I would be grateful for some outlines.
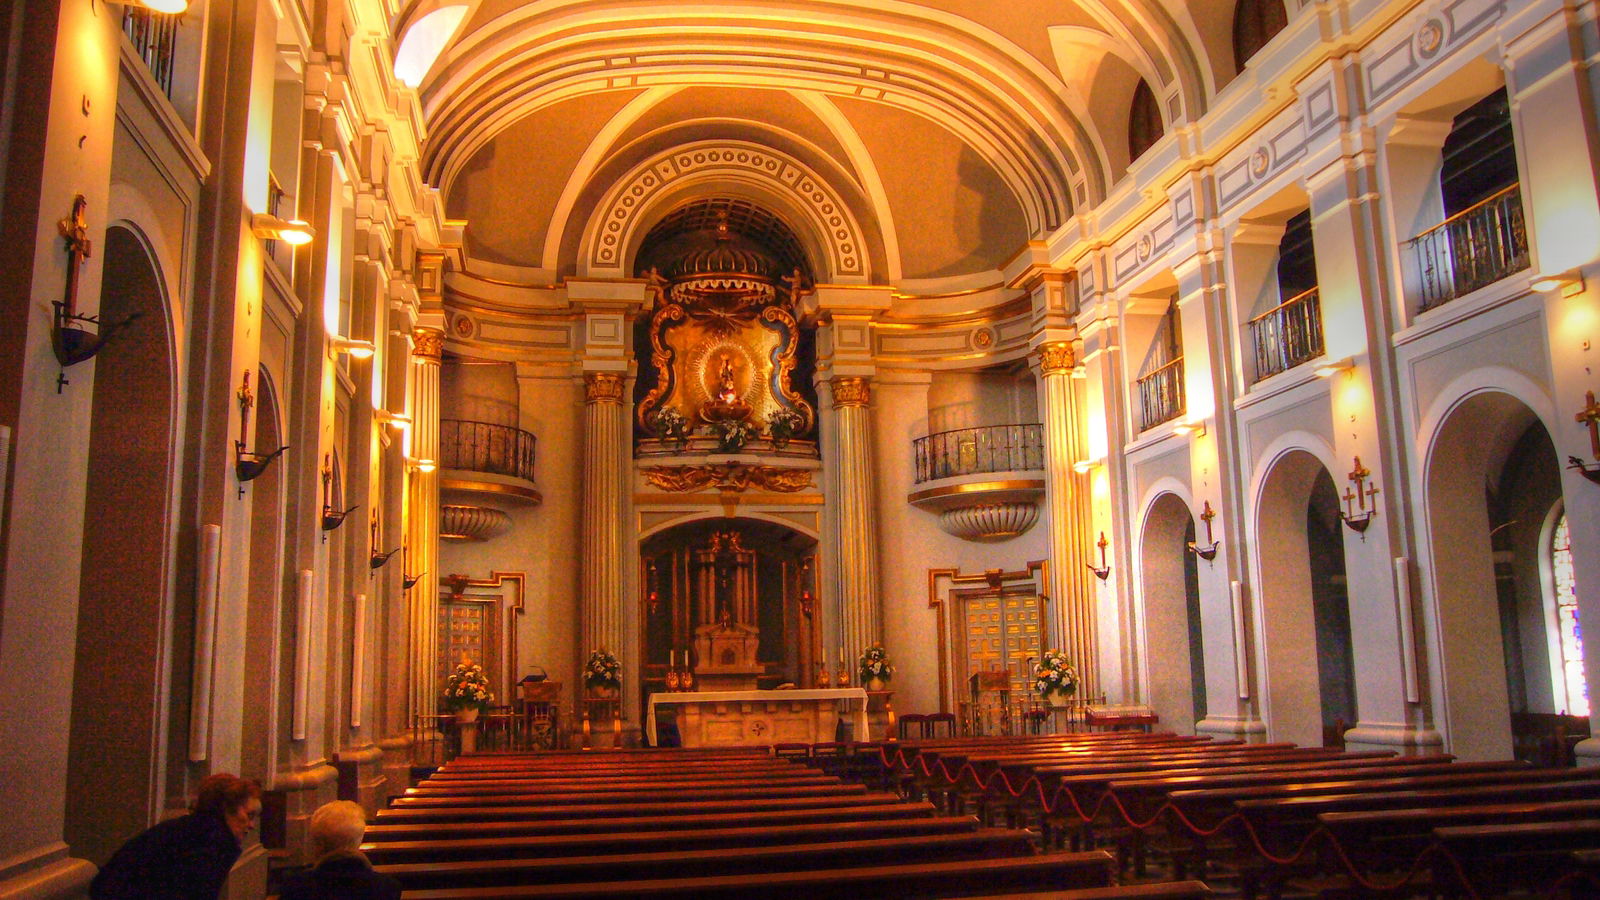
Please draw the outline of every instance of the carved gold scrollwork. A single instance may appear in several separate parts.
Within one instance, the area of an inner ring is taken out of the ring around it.
[[[652,430],[649,416],[672,390],[674,385],[672,362],[674,354],[672,348],[665,344],[663,337],[669,323],[680,321],[687,317],[682,305],[672,304],[657,309],[650,326],[650,336],[652,347],[652,365],[658,375],[657,383],[636,407],[636,418],[639,426],[647,431]]]
[[[1075,362],[1074,353],[1070,342],[1052,342],[1041,345],[1038,351],[1042,373],[1046,375],[1063,375],[1070,374]]]
[[[690,492],[712,487],[740,492],[753,488],[783,493],[794,493],[812,486],[812,470],[769,466],[752,466],[739,463],[718,464],[720,465],[647,467],[640,469],[649,484],[664,491],[676,493]]]
[[[869,384],[865,378],[859,377],[844,377],[832,379],[833,399],[834,408],[866,406],[869,402],[870,396]]]
[[[806,434],[811,430],[815,422],[815,412],[811,406],[793,387],[790,376],[797,364],[798,322],[788,309],[778,306],[769,306],[760,314],[763,320],[782,324],[787,330],[787,336],[775,361],[777,369],[775,381],[783,400],[787,402],[794,411],[800,414],[803,420],[795,433]]]
[[[586,403],[621,403],[624,391],[624,378],[622,374],[611,372],[585,372]]]

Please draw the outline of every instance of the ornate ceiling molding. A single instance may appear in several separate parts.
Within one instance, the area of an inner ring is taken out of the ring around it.
[[[810,233],[813,247],[824,252],[826,270],[817,276],[833,282],[861,282],[869,278],[868,256],[861,227],[837,190],[813,170],[789,156],[755,144],[731,141],[715,141],[691,144],[658,154],[635,167],[609,191],[586,227],[582,243],[582,273],[587,276],[630,275],[631,255],[658,214],[665,199],[698,182],[745,182],[783,198],[804,214],[806,221],[788,223]]]
[[[1075,203],[1096,201],[1107,185],[1104,148],[1090,132],[1087,113],[1048,66],[1004,37],[968,19],[912,3],[857,4],[813,2],[782,9],[735,4],[684,4],[675,8],[672,22],[662,22],[657,6],[530,3],[477,26],[460,41],[426,87],[425,104],[432,132],[425,167],[428,180],[445,191],[461,166],[501,129],[543,106],[584,93],[669,84],[739,84],[850,96],[915,112],[948,127],[987,159],[1015,191],[1034,233],[1063,222]]]

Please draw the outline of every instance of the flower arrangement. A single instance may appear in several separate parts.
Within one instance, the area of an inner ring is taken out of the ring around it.
[[[881,643],[875,643],[863,652],[858,662],[858,667],[860,679],[863,683],[870,679],[877,678],[886,681],[891,678],[895,670],[884,647]]]
[[[482,712],[493,702],[494,696],[490,689],[490,683],[479,665],[464,662],[456,666],[452,674],[448,676],[444,694],[445,705],[452,710],[475,708]]]
[[[1044,652],[1040,661],[1034,668],[1034,690],[1043,696],[1058,694],[1062,696],[1070,696],[1075,693],[1079,678],[1078,674],[1064,653],[1058,650],[1050,649]]]
[[[591,653],[584,667],[583,676],[585,686],[591,689],[606,687],[613,688],[621,687],[621,664],[614,655],[602,648]]]
[[[727,453],[736,453],[740,451],[754,434],[755,430],[749,423],[743,420],[724,420],[714,423],[713,428],[719,442],[718,452]]]
[[[688,440],[696,428],[676,409],[669,407],[662,407],[650,416],[649,423],[654,433],[664,440],[676,441],[680,446]]]
[[[795,411],[786,407],[780,407],[770,411],[766,418],[769,434],[774,446],[781,448],[792,439],[803,421],[802,417]]]

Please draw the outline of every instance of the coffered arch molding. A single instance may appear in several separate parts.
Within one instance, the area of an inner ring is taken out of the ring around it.
[[[682,201],[707,194],[740,195],[769,207],[794,229],[812,263],[817,281],[845,284],[871,282],[873,275],[868,239],[840,189],[800,161],[764,146],[739,141],[716,141],[684,145],[656,155],[631,169],[604,197],[591,214],[583,234],[578,262],[579,274],[586,277],[628,277],[632,261],[650,226]]]
[[[476,149],[513,121],[557,99],[629,85],[688,83],[779,87],[858,97],[914,112],[948,127],[988,160],[1023,200],[1030,231],[1039,234],[1063,222],[1077,202],[1095,202],[1107,186],[1104,149],[1088,127],[1086,111],[1051,69],[1004,38],[960,17],[904,3],[868,13],[836,6],[795,8],[793,18],[720,6],[694,5],[680,11],[700,24],[692,31],[656,24],[644,7],[586,11],[536,4],[520,7],[480,26],[460,41],[425,88],[425,106],[432,128],[425,168],[427,180],[444,190]],[[529,32],[547,36],[537,44],[527,42]],[[629,47],[625,57],[617,57],[618,45]]]

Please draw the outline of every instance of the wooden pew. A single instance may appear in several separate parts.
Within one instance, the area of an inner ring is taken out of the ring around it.
[[[1434,838],[1451,856],[1436,860],[1433,870],[1435,888],[1478,897],[1500,895],[1515,889],[1531,890],[1549,885],[1578,870],[1572,851],[1600,849],[1600,818],[1439,827],[1432,830]]]
[[[453,796],[402,796],[391,800],[391,809],[396,810],[441,807],[491,806],[495,807],[580,805],[591,803],[616,803],[628,798],[653,801],[690,801],[710,799],[755,799],[859,796],[866,793],[865,785],[842,783],[788,786],[786,785],[720,788],[715,786],[699,786],[658,790],[642,789],[607,791],[596,785],[594,790],[559,793],[517,793]]]
[[[390,840],[363,843],[362,850],[374,864],[382,864],[477,859],[649,852],[759,846],[786,843],[810,843],[825,840],[850,840],[942,834],[972,833],[980,827],[975,818],[921,816],[889,819],[733,827],[729,825],[663,830],[636,830],[514,837],[443,837],[430,834],[418,840]],[[730,823],[742,821],[742,817],[728,816],[723,820]]]
[[[717,812],[694,812],[626,817],[602,817],[544,818],[520,820],[385,824],[393,819],[380,813],[380,820],[366,829],[367,842],[405,841],[605,833],[625,828],[635,832],[692,828],[722,828],[734,822],[746,825],[800,825],[850,822],[875,819],[885,820],[934,817],[937,810],[929,803],[882,802],[882,795],[869,795],[861,805],[762,810],[744,809],[735,815]],[[567,816],[578,816],[587,810],[562,809]]]
[[[379,811],[376,821],[381,824],[407,824],[412,823],[532,820],[542,818],[571,818],[582,815],[597,818],[624,818],[679,813],[731,813],[828,808],[843,804],[856,805],[875,803],[898,804],[901,799],[893,795],[864,793],[853,795],[766,798],[758,799],[723,798],[695,801],[592,803],[579,805],[539,806],[518,805],[494,806],[393,808]]]
[[[580,778],[542,781],[498,780],[465,784],[424,782],[403,792],[405,797],[481,796],[511,793],[540,794],[578,793],[605,790],[613,792],[651,790],[681,790],[714,785],[731,788],[767,785],[803,786],[808,785],[843,785],[837,777],[808,772],[798,773],[768,773],[753,777],[740,773],[730,773],[726,778],[667,776],[640,778]]]
[[[532,857],[480,859],[380,865],[375,868],[400,880],[407,889],[508,886],[702,876],[739,875],[881,865],[918,861],[971,860],[1026,856],[1031,850],[1026,835],[1009,830],[986,829],[960,833],[804,843],[783,843],[744,847]]]
[[[1022,893],[990,894],[968,898],[966,900],[1201,900],[1212,895],[1210,888],[1201,881],[1188,880],[1171,882],[1127,885],[1112,887]]]
[[[831,896],[884,897],[966,897],[986,890],[1019,891],[1110,886],[1112,859],[1109,854],[1098,852],[1054,854],[994,859],[900,864],[724,876],[672,878],[504,888],[461,888],[406,891],[405,900],[439,900],[489,897],[542,898],[658,898],[745,898],[757,896],[765,900],[810,900]]]

